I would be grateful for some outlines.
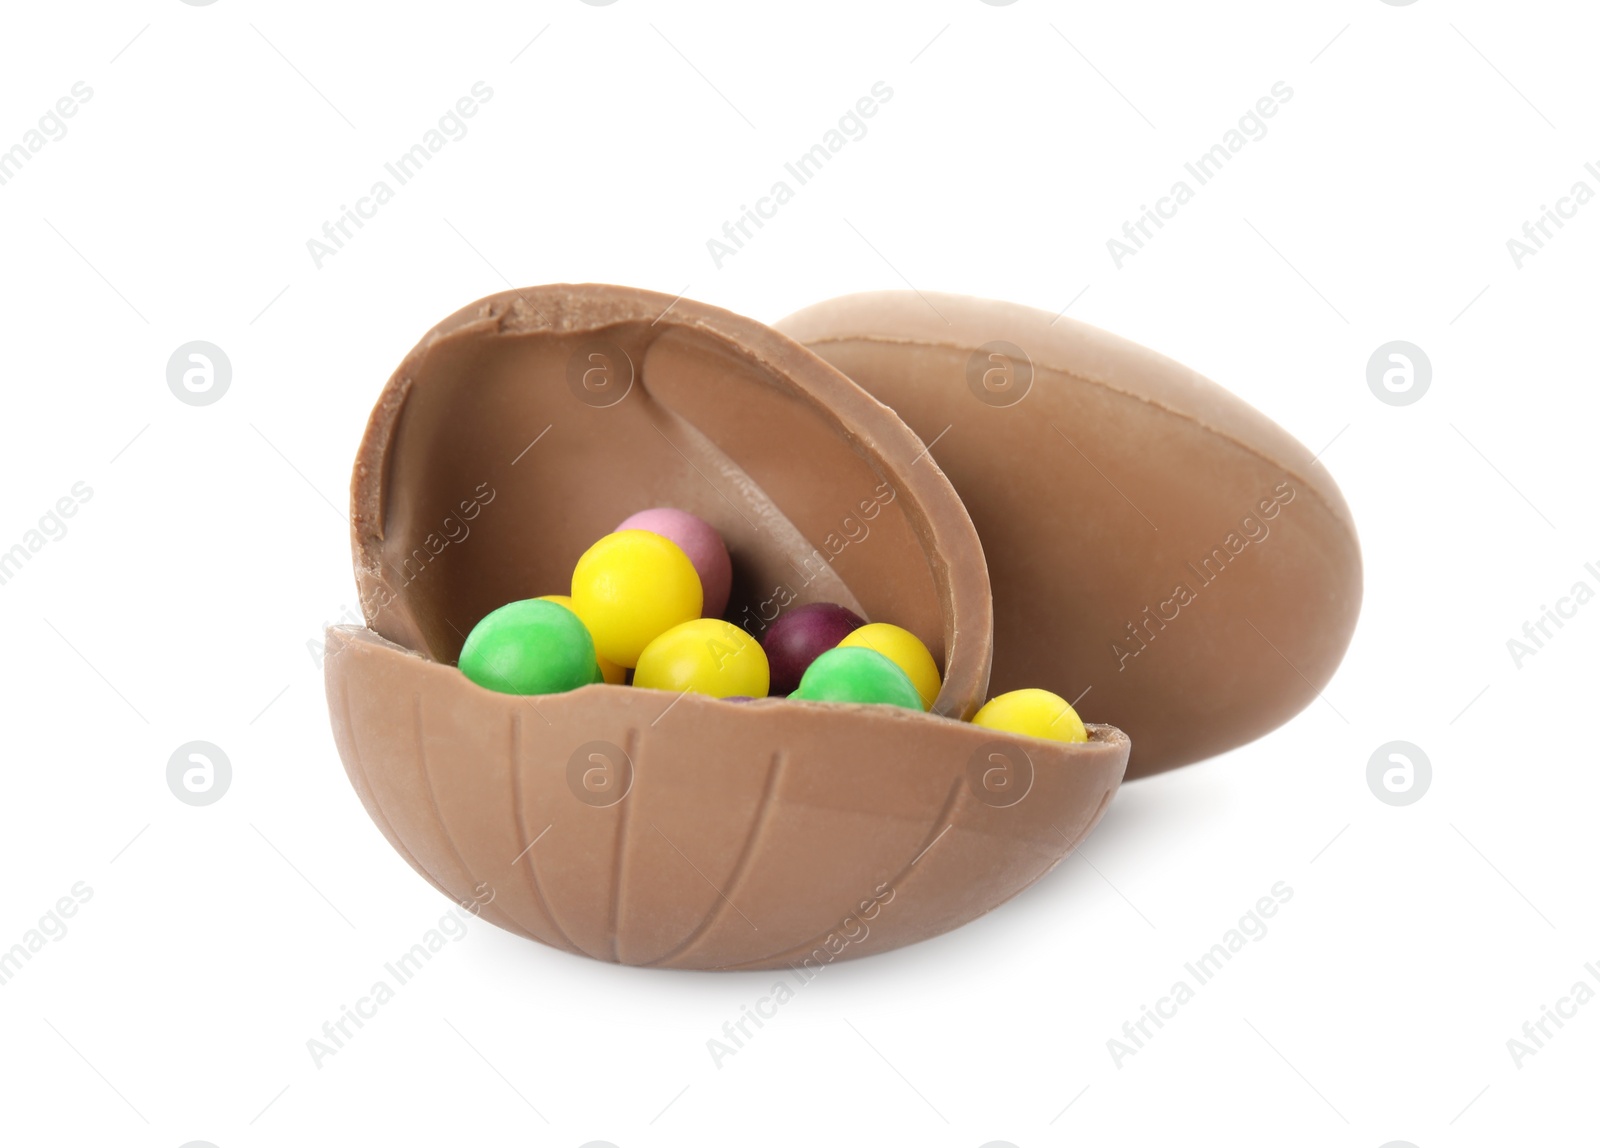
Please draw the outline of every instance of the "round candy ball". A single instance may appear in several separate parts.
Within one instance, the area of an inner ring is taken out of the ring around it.
[[[685,511],[668,506],[639,512],[626,519],[616,527],[617,531],[633,529],[649,531],[662,535],[678,545],[689,558],[701,580],[703,594],[702,615],[720,619],[726,610],[731,589],[732,565],[726,546],[718,531],[702,518]]]
[[[888,658],[902,669],[911,680],[921,700],[921,708],[926,710],[931,707],[941,688],[941,679],[936,663],[925,644],[908,630],[886,623],[874,623],[861,626],[841,640],[840,646],[846,648],[864,648],[874,650]]]
[[[789,694],[797,688],[806,670],[820,654],[837,646],[847,635],[866,624],[864,620],[845,607],[829,603],[812,603],[799,606],[777,618],[768,628],[761,640],[771,668],[773,694]]]
[[[1087,742],[1088,735],[1083,723],[1070,703],[1050,691],[1029,688],[1013,691],[996,696],[983,706],[972,719],[972,724],[990,729],[1050,740],[1072,743]]]
[[[595,679],[597,684],[602,681],[608,684],[621,685],[625,683],[625,668],[596,653],[600,676]],[[538,600],[554,602],[569,609],[573,609],[572,600],[568,595],[541,595]]]
[[[479,621],[468,635],[458,660],[458,667],[472,682],[498,692],[524,695],[556,693],[590,684],[596,671],[595,649],[587,629],[574,612],[556,603],[532,599],[510,603],[495,610]]]
[[[759,643],[741,628],[719,619],[703,618],[679,624],[654,639],[640,655],[633,680],[634,687],[693,692],[721,698],[732,696],[758,697],[767,695],[769,680],[768,661]]]
[[[790,697],[805,700],[889,704],[919,711],[923,708],[917,691],[904,671],[888,658],[871,649],[842,647],[824,652],[815,659],[805,673],[798,688]]]
[[[588,628],[598,654],[624,667],[634,667],[642,651],[652,640],[674,626],[701,616],[703,597],[700,580],[691,561],[677,544],[654,532],[632,529],[605,535],[580,557],[573,574],[571,594],[573,609]]]

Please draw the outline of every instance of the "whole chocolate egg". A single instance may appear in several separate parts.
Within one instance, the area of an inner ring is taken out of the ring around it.
[[[956,487],[983,542],[995,603],[993,694],[1026,688],[1046,688],[1127,731],[1134,743],[1127,776],[1138,777],[1205,758],[1260,737],[1315,700],[1337,667],[1352,636],[1363,592],[1360,550],[1351,513],[1326,467],[1289,434],[1225,389],[1160,354],[1085,324],[1016,304],[934,293],[882,292],[840,297],[802,310],[777,324],[894,409],[928,444],[930,457]]]

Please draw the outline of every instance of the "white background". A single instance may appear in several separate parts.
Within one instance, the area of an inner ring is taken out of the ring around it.
[[[15,943],[78,881],[93,896],[0,993],[0,1139],[33,1144],[717,1144],[777,1143],[1382,1145],[1593,1143],[1600,1002],[1588,1004],[1519,1068],[1506,1045],[1600,961],[1593,721],[1600,605],[1588,605],[1519,669],[1506,644],[1600,560],[1593,504],[1597,205],[1588,205],[1519,271],[1505,243],[1600,160],[1593,6],[1472,2],[924,3],[398,2],[379,4],[121,2],[8,5],[0,38],[0,147],[10,147],[80,80],[94,96],[0,193],[5,357],[0,548],[8,548],[79,481],[94,495],[1,592],[7,794],[0,806],[0,949]],[[477,923],[320,1069],[305,1045],[450,907],[386,846],[344,779],[309,642],[355,603],[345,516],[349,465],[369,408],[393,366],[431,324],[472,299],[514,285],[587,279],[679,292],[768,321],[829,295],[912,284],[1058,309],[1152,346],[1224,383],[1324,455],[1352,505],[1366,553],[1366,606],[1352,648],[1321,702],[1253,746],[1122,790],[1085,848],[1020,898],[968,927],[910,949],[831,967],[720,1068],[705,1043],[767,991],[770,975],[643,972],[572,958]],[[1117,270],[1105,243],[1281,79],[1293,100],[1139,255]],[[744,250],[717,269],[705,243],[882,79],[893,100]],[[481,79],[494,97],[447,148],[320,271],[305,244]],[[1269,928],[1120,1068],[1106,1045],[1278,881],[1294,891]],[[1433,762],[1432,788],[1410,807],[1381,804],[1365,783],[1368,756],[1395,738],[1416,743]],[[195,738],[225,749],[234,781],[217,804],[192,809],[167,790],[168,755]],[[1424,348],[1434,382],[1416,405],[1386,406],[1366,386],[1367,357],[1393,338]],[[233,384],[214,406],[180,404],[164,377],[173,349],[200,338],[226,350]]]

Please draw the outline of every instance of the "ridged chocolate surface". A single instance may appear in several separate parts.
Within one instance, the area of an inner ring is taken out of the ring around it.
[[[428,880],[454,899],[479,902],[484,919],[557,948],[625,964],[707,969],[776,967],[865,955],[937,935],[979,916],[1035,881],[1068,854],[1097,822],[1122,776],[1129,744],[1120,731],[1098,726],[1085,746],[1027,742],[1027,766],[988,761],[981,751],[1002,740],[960,721],[876,706],[831,706],[774,699],[741,705],[690,695],[595,685],[569,694],[527,699],[480,690],[453,671],[359,628],[329,630],[327,653],[329,703],[341,756],[367,811],[395,848]],[[604,770],[613,790],[586,790],[568,774],[574,753],[598,740],[623,749],[632,767]],[[983,778],[998,767],[1007,778]]]

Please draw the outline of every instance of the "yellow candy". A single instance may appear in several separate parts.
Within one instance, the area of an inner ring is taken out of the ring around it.
[[[598,654],[624,667],[634,667],[645,647],[655,638],[680,623],[699,618],[703,603],[702,585],[692,563],[681,548],[661,535],[641,530],[623,530],[602,537],[578,561],[572,578],[572,609],[583,620],[592,637]]]
[[[926,646],[911,632],[900,627],[885,623],[873,623],[855,629],[839,643],[840,648],[860,647],[874,650],[888,658],[904,671],[917,691],[925,711],[931,707],[941,688],[941,680],[935,661]]]
[[[770,685],[768,659],[760,644],[740,627],[718,619],[697,619],[677,625],[654,639],[639,656],[633,684],[637,687],[692,692],[718,697],[744,696],[755,698],[766,697]]]
[[[1055,741],[1072,743],[1087,742],[1088,735],[1083,723],[1071,705],[1058,695],[1042,689],[1022,689],[1002,694],[992,699],[979,710],[972,720],[972,724],[986,728]]]
[[[605,682],[609,684],[620,685],[625,683],[625,668],[597,653],[597,661]],[[554,602],[571,610],[573,606],[571,597],[566,595],[542,595],[540,599]]]

